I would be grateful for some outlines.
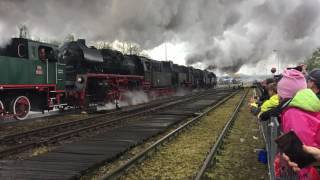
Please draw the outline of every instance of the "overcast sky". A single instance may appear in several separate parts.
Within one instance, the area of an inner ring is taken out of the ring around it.
[[[319,46],[320,27],[319,18],[320,0],[64,0],[0,0],[0,42],[4,43],[10,37],[17,34],[17,26],[23,24],[28,26],[33,37],[64,39],[68,33],[73,33],[77,36],[93,41],[98,40],[112,41],[117,40],[134,42],[139,44],[148,51],[152,58],[164,60],[164,42],[167,42],[168,59],[180,64],[192,65],[204,68],[211,66],[215,66],[223,72],[239,72],[249,74],[261,74],[268,73],[271,67],[278,67],[278,58],[281,62],[280,65],[283,69],[286,65],[303,62],[306,57],[310,56],[313,50]]]

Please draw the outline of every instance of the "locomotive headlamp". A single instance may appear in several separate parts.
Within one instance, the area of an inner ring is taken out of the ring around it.
[[[77,80],[78,83],[83,83],[84,82],[84,78],[82,77],[78,77]]]

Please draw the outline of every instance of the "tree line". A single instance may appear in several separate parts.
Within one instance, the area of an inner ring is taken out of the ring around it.
[[[320,68],[320,48],[318,48],[312,53],[311,57],[309,57],[306,61],[307,63],[306,64],[309,71],[310,71],[315,68]]]
[[[131,55],[136,55],[148,57],[148,54],[141,48],[139,44],[131,42],[119,41],[115,40],[117,41],[112,42],[102,41],[98,41],[90,42],[95,48],[100,49],[110,49],[117,50],[124,54]],[[50,39],[45,39],[38,37],[34,37],[30,36],[29,30],[27,26],[25,25],[20,25],[19,27],[18,25],[19,33],[19,37],[22,38],[28,38],[37,41],[53,44],[59,46],[66,42],[76,41],[76,37],[75,34],[71,33],[67,34],[64,40]]]

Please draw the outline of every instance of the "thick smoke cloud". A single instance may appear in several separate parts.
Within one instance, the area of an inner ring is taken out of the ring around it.
[[[282,59],[288,62],[295,62],[299,61],[308,55],[319,45],[318,41],[320,34],[319,12],[320,2],[316,0],[241,0],[234,1],[228,0],[95,0],[69,0],[65,1],[55,0],[1,0],[0,5],[0,43],[17,32],[17,24],[27,24],[33,36],[44,38],[54,38],[63,39],[67,34],[72,33],[89,40],[105,40],[109,41],[118,40],[131,41],[139,44],[146,49],[150,49],[159,45],[166,41],[183,42],[188,45],[188,53],[186,61],[189,65],[202,63],[207,67],[216,67],[222,70],[235,72],[244,64],[254,64],[269,57],[275,48],[281,53]]]

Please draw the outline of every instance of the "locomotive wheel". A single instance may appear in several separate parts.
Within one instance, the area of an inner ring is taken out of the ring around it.
[[[30,111],[31,105],[29,99],[25,96],[17,96],[19,97],[15,98],[12,104],[12,111],[14,115],[15,119],[19,120],[23,120],[26,119]]]
[[[2,101],[0,99],[0,116],[3,116],[5,111],[4,105]]]

